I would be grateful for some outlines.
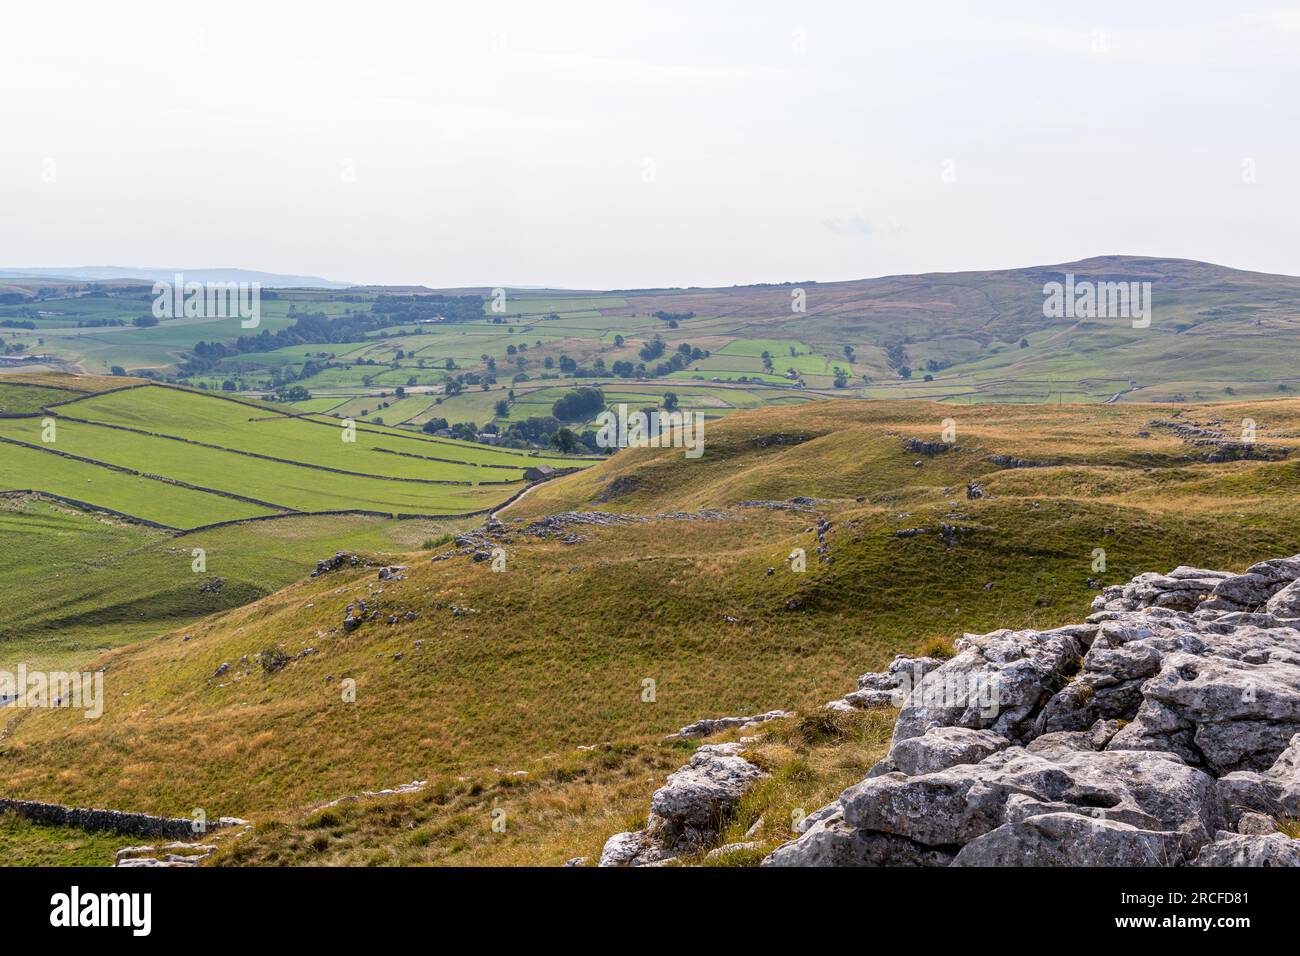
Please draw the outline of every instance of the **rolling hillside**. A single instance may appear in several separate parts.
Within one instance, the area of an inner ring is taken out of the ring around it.
[[[926,403],[840,402],[747,412],[710,425],[704,457],[691,462],[674,449],[631,449],[585,471],[539,486],[501,513],[503,530],[323,574],[196,624],[105,653],[109,706],[96,722],[69,711],[31,712],[4,739],[5,793],[174,814],[197,806],[258,821],[254,834],[227,850],[226,862],[561,862],[626,826],[683,750],[661,737],[696,718],[788,708],[807,715],[901,651],[942,650],[961,632],[1076,621],[1099,588],[1150,568],[1194,563],[1239,569],[1264,556],[1296,551],[1300,522],[1292,506],[1300,481],[1291,450],[1300,436],[1300,401],[1205,406],[945,406]],[[815,723],[782,730],[771,759],[803,761],[776,801],[818,799],[868,763],[881,744],[881,726],[816,730]],[[433,780],[432,790],[407,800],[313,815],[311,808],[342,795],[416,780]],[[1259,425],[1247,460],[1216,461],[1245,417]],[[514,822],[500,841],[488,824],[492,809],[506,808]],[[490,545],[507,553],[504,573],[472,556]],[[807,571],[794,572],[786,559],[796,547],[807,552]],[[828,733],[849,750],[809,750]],[[772,817],[764,839],[788,838],[779,817]],[[628,518],[553,517],[598,509]],[[396,561],[407,569],[381,580],[376,568]],[[955,444],[939,440],[948,417],[956,420]],[[1106,551],[1106,570],[1094,569],[1097,547]]]

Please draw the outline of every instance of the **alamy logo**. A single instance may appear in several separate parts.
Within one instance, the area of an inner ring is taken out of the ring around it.
[[[56,893],[51,898],[50,925],[54,927],[129,927],[136,937],[148,936],[151,931],[151,893],[81,893],[78,886],[73,885],[68,893]]]
[[[645,413],[640,411],[629,413],[627,404],[618,404],[616,412],[610,408],[602,412],[595,418],[597,446],[603,448],[649,447],[657,448],[664,447],[684,448],[687,459],[699,458],[704,452],[704,415],[700,412],[674,411]]]
[[[1055,281],[1046,283],[1043,287],[1044,300],[1043,313],[1046,318],[1125,318],[1131,320],[1133,328],[1143,329],[1150,326],[1152,315],[1152,282],[1109,282],[1077,281],[1073,273],[1066,273],[1064,283]]]
[[[5,670],[0,670],[0,707],[11,706],[22,709],[53,708],[82,709],[86,719],[96,719],[103,714],[103,672],[58,672],[28,671],[25,663],[20,663],[16,674]]]
[[[185,282],[183,274],[174,275],[174,283],[156,281],[151,291],[154,296],[152,312],[156,319],[193,318],[241,318],[241,328],[250,329],[260,326],[260,308],[261,284],[256,282]]]

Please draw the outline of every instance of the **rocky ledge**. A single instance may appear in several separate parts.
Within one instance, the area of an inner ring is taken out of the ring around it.
[[[1199,866],[1300,865],[1300,842],[1278,831],[1277,822],[1300,818],[1300,559],[1299,555],[1255,564],[1242,575],[1180,566],[1168,574],[1143,574],[1098,596],[1085,623],[1045,630],[1003,630],[960,638],[950,661],[899,659],[885,674],[867,675],[836,708],[887,706],[906,688],[888,756],[834,802],[803,819],[800,836],[771,852],[764,865],[1195,865]]]

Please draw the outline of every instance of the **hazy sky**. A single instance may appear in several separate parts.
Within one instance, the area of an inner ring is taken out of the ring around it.
[[[1095,2],[867,3],[405,2],[209,2],[57,2],[7,4],[0,70],[0,266],[119,265],[242,267],[360,281],[464,285],[530,284],[600,288],[730,284],[1020,266],[1115,252],[1188,257],[1266,271],[1300,273],[1300,3]]]

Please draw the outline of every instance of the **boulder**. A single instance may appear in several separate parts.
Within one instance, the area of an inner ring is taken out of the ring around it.
[[[849,712],[854,710],[879,709],[901,706],[914,687],[928,674],[943,665],[944,661],[933,657],[913,657],[905,655],[897,655],[884,672],[868,672],[858,677],[858,689],[826,705],[827,709]]]
[[[1230,610],[1256,608],[1265,604],[1280,590],[1300,578],[1300,554],[1292,557],[1273,559],[1255,564],[1242,574],[1227,576],[1217,584],[1206,607]]]
[[[780,846],[765,858],[762,865],[782,867],[823,866],[843,867],[858,866],[948,866],[954,855],[946,850],[926,846],[896,835],[861,830],[846,824],[841,813],[835,813],[816,822],[799,837]]]
[[[1143,702],[1133,721],[1111,740],[1110,749],[1170,749],[1193,763],[1202,764],[1218,776],[1237,770],[1269,769],[1300,728],[1300,632],[1289,629],[1269,631],[1248,627],[1233,635],[1234,641],[1218,641],[1196,653],[1176,652],[1163,655],[1160,672],[1142,684]]]
[[[1280,833],[1264,835],[1245,835],[1221,832],[1214,841],[1203,848],[1192,864],[1199,867],[1300,867],[1300,842]]]
[[[1188,835],[1190,848],[1204,844],[1222,821],[1222,812],[1212,778],[1170,754],[1102,751],[1073,751],[1050,758],[1016,747],[998,752],[976,765],[961,765],[912,778],[895,772],[861,782],[840,795],[845,821],[857,828],[899,835],[928,846],[949,847],[964,845],[1008,822],[1017,822],[1043,813],[1068,812],[1091,816],[1100,811],[1105,818],[1141,829],[1177,831]]]
[[[1174,831],[1149,830],[1112,820],[1062,812],[1037,815],[1018,822],[1005,824],[965,845],[954,859],[952,866],[1170,866],[1184,863],[1197,844],[1189,833]]]
[[[730,855],[755,851],[761,848],[762,843],[755,841],[727,844],[710,850],[703,858],[707,861],[725,860]]]
[[[1292,737],[1287,748],[1282,752],[1270,768],[1264,771],[1236,771],[1220,777],[1216,784],[1230,822],[1237,822],[1246,813],[1253,812],[1275,817],[1300,817],[1300,732]]]
[[[1300,581],[1293,581],[1272,595],[1265,604],[1267,612],[1279,620],[1293,621],[1300,618]]]
[[[1030,741],[1025,748],[1028,752],[1038,754],[1049,759],[1056,759],[1070,752],[1103,750],[1121,728],[1121,723],[1116,720],[1098,720],[1092,727],[1085,731],[1059,731],[1043,734]]]
[[[1011,745],[1009,740],[991,731],[957,727],[936,727],[919,737],[908,738],[894,743],[886,760],[882,761],[883,769],[872,768],[872,776],[894,771],[913,776],[939,771],[961,764],[974,764]]]
[[[652,821],[649,829],[660,842],[674,850],[692,849],[708,841],[718,830],[751,786],[767,774],[739,755],[744,746],[736,743],[703,745],[692,756],[687,764],[669,776],[665,784],[651,796]]]
[[[1148,573],[1103,591],[1084,625],[963,636],[955,642],[957,657],[926,668],[901,705],[889,754],[860,782],[802,821],[797,838],[773,851],[764,865],[1186,865],[1295,865],[1296,842],[1277,832],[1275,820],[1300,813],[1300,556],[1261,562],[1240,575],[1185,566],[1164,574]],[[890,671],[862,675],[855,692],[827,706],[844,710],[894,702],[908,683]]]
[[[644,831],[617,833],[606,841],[598,866],[640,866],[659,865],[677,855],[698,850],[714,838],[741,799],[753,784],[768,774],[741,756],[743,744],[733,743],[707,744],[697,749],[688,762],[668,777],[664,785],[652,794],[649,820]]]
[[[609,838],[604,845],[598,864],[601,867],[627,867],[648,865],[659,862],[664,858],[660,846],[643,831],[618,833]]]

